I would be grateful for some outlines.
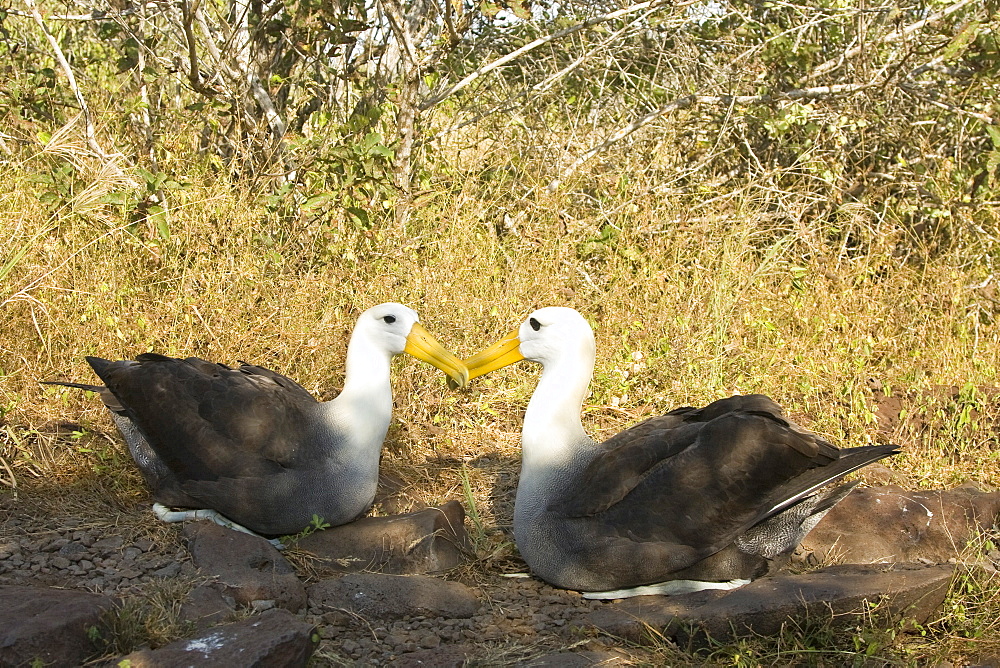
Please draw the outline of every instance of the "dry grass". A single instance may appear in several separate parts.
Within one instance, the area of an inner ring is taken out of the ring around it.
[[[341,382],[346,339],[358,312],[389,299],[414,305],[430,330],[459,354],[468,355],[510,329],[537,306],[566,304],[582,311],[596,328],[599,358],[584,421],[595,436],[606,435],[660,409],[705,402],[734,391],[769,393],[804,423],[845,445],[893,439],[906,451],[889,463],[922,487],[948,486],[967,481],[1000,488],[994,393],[1000,352],[988,253],[972,240],[923,256],[899,225],[861,210],[842,212],[836,233],[811,223],[806,205],[771,187],[746,188],[728,197],[706,197],[597,173],[577,176],[579,190],[553,194],[538,191],[516,199],[507,186],[470,175],[422,198],[405,231],[384,223],[366,231],[339,220],[281,219],[262,197],[178,162],[175,177],[187,185],[171,194],[167,240],[143,222],[130,227],[122,212],[94,196],[121,187],[97,171],[80,170],[78,190],[55,208],[38,205],[43,187],[30,179],[53,157],[40,155],[0,164],[0,214],[7,223],[0,238],[0,485],[24,494],[57,488],[99,497],[125,509],[146,495],[99,401],[77,392],[37,384],[44,379],[93,380],[83,355],[119,358],[151,350],[229,362],[243,358],[285,372],[324,399],[334,395]],[[426,365],[402,358],[393,365],[396,411],[382,463],[415,501],[433,503],[461,497],[475,513],[479,556],[467,577],[517,567],[516,554],[495,527],[509,526],[518,464],[518,424],[538,371],[523,365],[497,372],[456,394]],[[970,579],[956,589],[949,618],[926,632],[951,641],[948,657],[967,657],[975,629],[991,629],[998,612],[982,593],[998,591],[996,579]],[[872,386],[902,397],[907,419],[881,433],[873,411]],[[871,635],[879,656],[904,663],[941,654],[897,638]],[[772,651],[736,646],[701,659],[738,665],[769,663]],[[796,662],[838,663],[838,655],[806,659],[814,649],[799,633]],[[845,650],[876,631],[863,629],[835,641]],[[978,639],[978,647],[999,652],[995,635]],[[632,353],[642,352],[644,366],[635,368]]]

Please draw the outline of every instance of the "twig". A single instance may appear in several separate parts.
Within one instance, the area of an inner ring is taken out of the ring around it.
[[[42,30],[67,78],[69,85],[81,109],[84,118],[86,138],[89,146],[101,159],[107,161],[112,156],[105,151],[97,141],[95,130],[89,108],[77,83],[74,74],[57,41],[48,28],[36,6],[34,0],[25,0],[35,21]]]
[[[515,102],[524,99],[530,95],[543,92],[551,87],[560,80],[566,77],[589,59],[598,54],[606,52],[609,46],[628,29],[628,25],[613,33],[603,40],[601,44],[572,61],[567,66],[528,88],[508,97],[503,101],[492,108],[458,124],[447,128],[433,136],[421,141],[421,145],[430,143],[470,125],[477,123],[483,119],[497,113],[507,112],[516,108]]]
[[[913,97],[923,102],[954,113],[976,119],[985,124],[990,125],[1000,125],[1000,120],[985,114],[967,110],[952,104],[931,98],[921,94],[912,85],[906,84],[900,84],[899,88]]]
[[[192,3],[186,0],[181,2],[182,20],[182,26],[188,52],[188,80],[193,90],[207,97],[213,97],[219,92],[204,84],[201,77],[201,71],[197,49],[197,44],[193,28],[193,22],[198,8],[192,8]]]
[[[592,17],[578,24],[539,38],[492,62],[479,68],[451,87],[422,101],[419,105],[419,109],[423,111],[437,104],[467,86],[478,78],[535,49],[548,43],[598,24],[613,20],[642,10],[668,4],[667,0],[652,0],[630,6],[617,11]]]
[[[397,2],[390,0],[385,0],[379,4],[389,22],[390,28],[396,37],[403,46],[403,51],[414,65],[418,65],[419,61],[415,47],[406,21],[402,14],[402,9]]]
[[[444,9],[442,13],[444,22],[448,36],[448,40],[450,48],[454,48],[462,39],[456,29],[453,17],[452,18],[453,8],[451,0],[444,0]]]
[[[45,17],[49,20],[66,21],[105,21],[120,16],[130,15],[136,12],[141,8],[155,6],[156,3],[147,3],[144,5],[126,8],[119,11],[94,10],[90,14],[63,15],[56,15],[50,14]],[[11,8],[3,10],[8,14],[25,17],[33,16],[32,12],[26,12]]]
[[[812,87],[771,94],[736,96],[710,96],[694,95],[676,99],[622,127],[602,142],[584,153],[548,185],[548,192],[554,192],[565,178],[576,171],[580,166],[601,151],[660,117],[678,109],[687,108],[699,104],[726,105],[744,105],[766,103],[777,100],[818,99],[832,95],[854,93],[869,87],[873,84],[840,84],[836,85]]]
[[[875,44],[888,44],[899,40],[919,30],[929,23],[937,21],[954,13],[967,5],[971,4],[978,0],[960,0],[941,11],[930,15],[902,29],[889,33],[878,40]],[[847,59],[856,55],[871,44],[861,44],[839,55],[836,59],[829,60],[819,65],[811,72],[800,80],[799,83],[804,83],[814,79],[836,68]]]

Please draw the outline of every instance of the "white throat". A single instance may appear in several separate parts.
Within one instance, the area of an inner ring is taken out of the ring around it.
[[[346,358],[344,388],[334,400],[320,405],[329,429],[341,440],[345,459],[354,459],[343,463],[370,468],[373,462],[377,466],[380,450],[390,423],[393,402],[390,375],[391,355],[367,338],[354,335],[349,344]]]
[[[579,464],[584,457],[584,452],[592,447],[593,443],[586,434],[581,423],[581,412],[593,371],[593,357],[561,355],[556,359],[545,363],[540,379],[526,410],[522,431],[522,446],[523,474],[539,470],[569,469]]]

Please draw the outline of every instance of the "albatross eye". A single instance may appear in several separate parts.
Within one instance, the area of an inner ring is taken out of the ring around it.
[[[537,331],[541,328],[541,324],[533,317],[529,319],[529,323],[533,330]]]
[[[388,315],[383,317],[383,321],[388,324],[392,324],[396,321],[396,317],[392,315]]]

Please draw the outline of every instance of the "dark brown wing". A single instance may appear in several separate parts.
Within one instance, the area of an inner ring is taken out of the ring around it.
[[[660,543],[690,547],[693,555],[707,556],[724,547],[750,527],[802,499],[814,489],[888,453],[866,450],[838,463],[842,452],[822,439],[792,425],[783,417],[780,407],[762,394],[723,399],[701,409],[685,408],[643,422],[598,446],[602,452],[589,464],[574,495],[551,505],[550,511],[572,518],[590,518],[597,533],[640,543]]]
[[[661,416],[650,418],[610,438],[598,446],[600,453],[589,465],[574,496],[562,500],[558,508],[569,516],[587,516],[602,512],[624,499],[652,473],[671,466],[673,459],[692,447],[707,447],[722,456],[727,443],[733,448],[732,437],[738,433],[728,434],[717,424],[709,439],[702,431],[716,420],[735,415],[756,415],[779,436],[784,447],[820,464],[837,458],[838,449],[814,435],[799,429],[785,420],[781,407],[764,395],[747,395],[727,398],[712,403],[703,408],[681,407]],[[744,451],[737,446],[735,453]]]
[[[300,466],[309,455],[309,449],[300,446],[306,441],[308,428],[305,409],[316,400],[299,385],[279,374],[247,365],[237,370],[195,358],[177,359],[151,353],[138,356],[136,360],[114,362],[92,357],[87,360],[164,463],[182,480],[209,480],[270,475],[284,468]]]

